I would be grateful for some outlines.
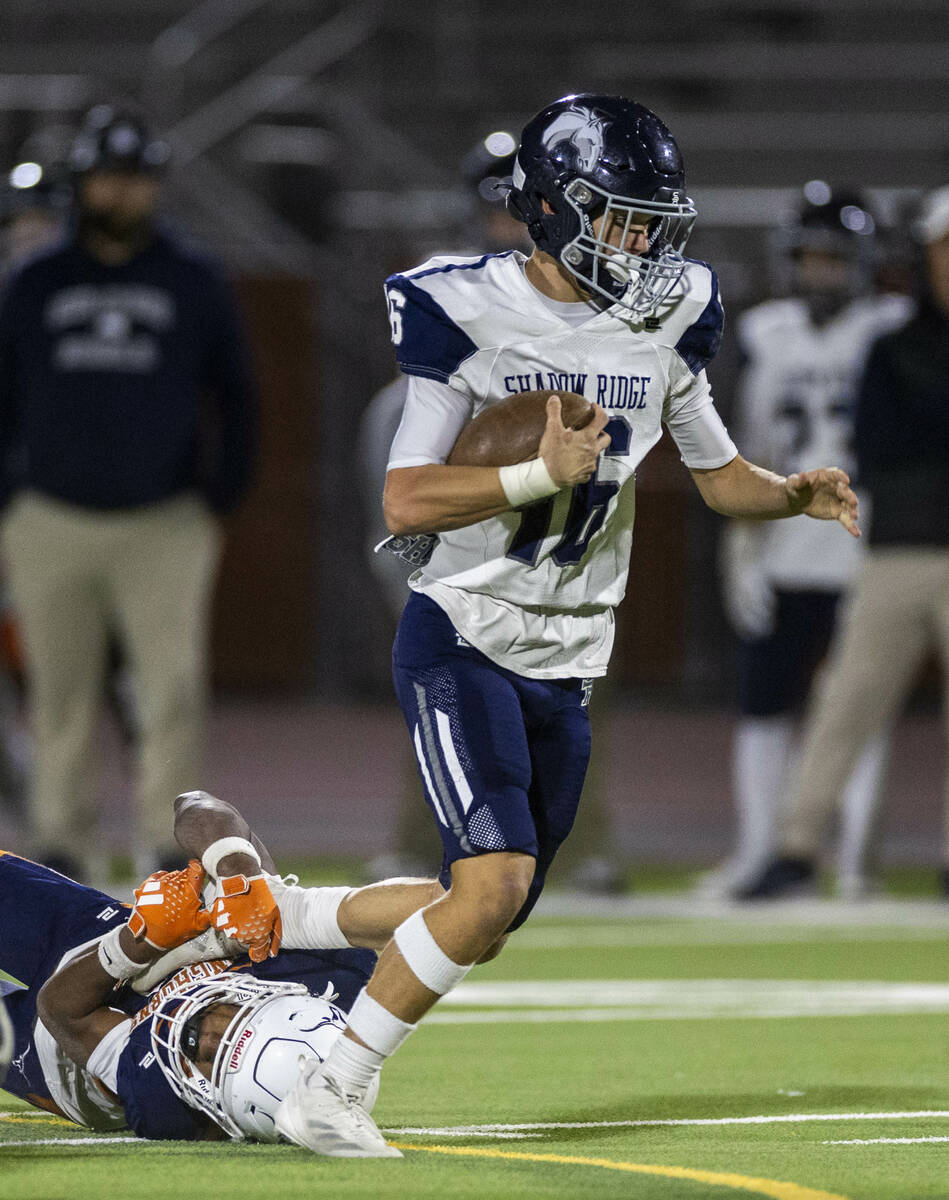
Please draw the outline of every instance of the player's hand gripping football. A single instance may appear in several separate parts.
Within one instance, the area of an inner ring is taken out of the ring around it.
[[[603,431],[609,419],[605,410],[596,405],[592,420],[580,430],[566,429],[561,418],[561,399],[551,395],[546,404],[547,422],[538,450],[554,483],[561,487],[570,487],[590,480],[596,469],[598,455],[610,445],[610,436]]]
[[[213,927],[217,932],[233,938],[248,948],[249,957],[255,962],[261,962],[269,956],[275,956],[280,945],[282,934],[282,927],[279,909],[264,876],[234,875],[218,879],[216,896],[211,907],[210,916]]]
[[[849,476],[840,468],[821,468],[793,474],[787,478],[785,485],[789,500],[796,509],[813,518],[839,521],[853,537],[861,537],[857,522],[858,512],[858,503],[856,495],[849,486]]]
[[[175,948],[192,939],[210,926],[211,915],[202,905],[200,891],[204,876],[204,869],[199,861],[191,860],[185,869],[173,872],[159,871],[152,874],[134,891],[135,903],[128,921],[129,929],[137,941],[145,940],[149,945],[164,951]]]

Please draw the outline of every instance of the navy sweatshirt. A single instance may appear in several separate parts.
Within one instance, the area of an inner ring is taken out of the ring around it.
[[[197,489],[216,512],[225,513],[237,504],[249,486],[255,442],[255,394],[244,340],[231,291],[216,267],[161,229],[146,248],[122,266],[102,264],[71,239],[33,257],[10,279],[0,299],[0,504],[24,487],[76,505],[94,509],[122,509],[157,503],[187,489]]]

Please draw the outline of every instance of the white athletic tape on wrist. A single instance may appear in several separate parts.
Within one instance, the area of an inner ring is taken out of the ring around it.
[[[420,909],[397,927],[393,936],[400,952],[411,970],[425,987],[439,995],[445,995],[464,979],[473,964],[461,965],[454,962],[440,948],[428,928]]]
[[[394,1053],[416,1029],[417,1025],[406,1022],[397,1017],[371,997],[363,987],[348,1015],[347,1023],[352,1032],[373,1051],[380,1055],[387,1057]]]
[[[551,495],[560,490],[559,486],[552,480],[543,458],[538,457],[530,461],[499,468],[499,478],[506,497],[512,508],[516,508]]]
[[[286,885],[279,877],[267,875],[267,881],[281,914],[282,928],[281,943],[284,949],[347,949],[352,945],[340,929],[338,922],[338,913],[341,903],[354,890],[349,887],[327,887],[305,888],[295,885]]]
[[[101,966],[113,979],[124,981],[134,978],[148,969],[148,963],[142,963],[132,960],[122,948],[119,941],[121,930],[126,926],[117,926],[104,935],[98,942],[98,958]]]
[[[143,966],[143,973],[131,982],[132,989],[141,995],[147,995],[157,984],[182,968],[196,963],[229,957],[237,957],[247,952],[244,946],[210,928],[178,947],[164,953],[149,966]]]
[[[216,840],[207,847],[201,859],[202,865],[207,874],[217,880],[217,866],[222,859],[233,854],[245,854],[253,858],[260,868],[260,857],[258,852],[249,840],[237,837],[226,837]]]

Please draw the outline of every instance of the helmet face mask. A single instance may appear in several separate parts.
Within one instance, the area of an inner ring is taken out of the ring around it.
[[[165,1078],[179,1099],[213,1119],[234,1139],[278,1140],[273,1118],[276,1108],[298,1077],[303,1060],[315,1058],[322,1062],[345,1026],[345,1014],[326,1000],[313,997],[302,984],[266,981],[233,973],[187,986],[162,999],[152,1019],[151,1045]],[[220,1039],[207,1079],[195,1063],[201,1024],[208,1011],[223,1004],[236,1007]]]
[[[564,199],[578,212],[581,230],[561,251],[560,262],[583,286],[637,314],[649,312],[662,303],[679,281],[684,267],[683,249],[695,220],[695,208],[687,197],[683,202],[629,201],[605,191],[592,182],[576,179],[564,189]],[[644,227],[649,245],[647,253],[637,254],[623,248],[636,230]],[[596,218],[588,211],[592,203]]]
[[[686,192],[681,157],[672,135],[650,110],[620,97],[581,95],[565,97],[541,112],[525,127],[514,168],[508,205],[525,224],[537,248],[553,256],[577,280],[583,290],[643,315],[664,302],[678,282],[686,265],[682,253],[697,213]],[[650,247],[642,254],[625,249],[631,234],[645,229]]]

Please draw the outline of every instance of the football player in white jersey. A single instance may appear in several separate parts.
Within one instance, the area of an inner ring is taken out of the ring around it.
[[[396,627],[409,594],[405,581],[412,568],[401,556],[381,552],[387,534],[381,500],[392,442],[400,424],[412,376],[400,372],[397,379],[384,387],[372,400],[361,421],[358,451],[370,520],[370,565]],[[518,141],[507,131],[496,131],[479,141],[464,158],[460,171],[473,197],[465,256],[515,249],[530,251],[531,243],[524,224],[509,212],[506,204]],[[570,843],[578,842],[576,852],[560,863],[562,880],[579,889],[603,893],[622,889],[625,877],[614,851],[604,793],[603,753],[595,743],[586,777],[579,827]],[[370,862],[371,878],[424,874],[440,857],[440,842],[424,805],[419,803],[419,781],[414,751],[407,743],[412,780],[401,796],[394,840],[388,852]],[[591,719],[594,729],[607,711],[608,697],[604,682],[594,697]]]
[[[515,251],[476,258],[437,258],[386,283],[396,357],[410,380],[404,417],[392,447],[384,498],[387,525],[395,535],[438,534],[432,556],[415,572],[394,647],[394,677],[429,802],[443,843],[446,895],[400,924],[322,1069],[302,1079],[288,1098],[282,1132],[319,1153],[337,1153],[334,1125],[341,1108],[357,1109],[380,1068],[435,1002],[500,947],[536,903],[549,863],[571,827],[589,755],[588,697],[593,680],[606,672],[613,636],[613,607],[623,598],[632,537],[635,468],[668,425],[706,503],[726,515],[766,519],[801,514],[840,522],[855,536],[857,503],[842,469],[825,468],[784,477],[754,466],[741,458],[712,405],[705,367],[720,344],[722,313],[715,273],[682,253],[696,215],[675,140],[655,113],[622,97],[581,94],[558,99],[529,122],[521,136],[508,205],[525,224],[535,247],[529,259]],[[537,459],[511,467],[451,467],[445,462],[464,423],[512,393],[549,388],[579,392],[597,404],[593,421],[579,432],[563,427],[559,398],[551,397]]]
[[[776,235],[776,259],[789,294],[745,311],[738,321],[738,336],[746,362],[738,387],[738,426],[742,448],[762,466],[796,470],[811,462],[831,461],[851,471],[854,394],[871,342],[908,318],[908,297],[873,294],[875,220],[862,196],[815,180],[807,183],[798,213]],[[835,537],[830,527],[812,522],[757,523],[739,520],[727,524],[721,541],[725,607],[739,638],[739,714],[733,749],[733,777],[738,833],[732,860],[702,883],[704,890],[743,897],[756,895],[755,880],[773,854],[779,805],[787,789],[796,723],[816,670],[826,654],[840,602],[854,578],[862,556],[861,542]],[[850,780],[842,814],[838,883],[840,895],[853,898],[865,891],[864,858],[885,765],[886,739],[881,736],[868,745]]]

